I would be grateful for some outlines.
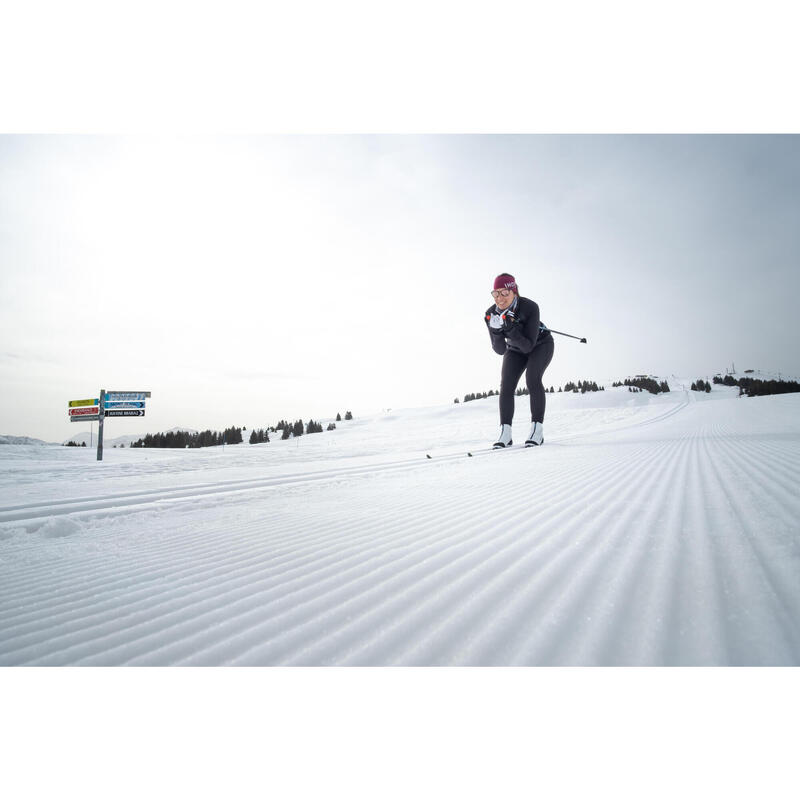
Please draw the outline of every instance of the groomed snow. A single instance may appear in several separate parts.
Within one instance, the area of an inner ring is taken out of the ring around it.
[[[673,392],[657,396],[613,388],[597,394],[548,394],[544,447],[485,452],[498,429],[496,397],[452,406],[402,410],[339,424],[338,430],[270,444],[183,451],[108,449],[101,464],[91,449],[0,444],[0,665],[288,665],[800,665],[800,394],[738,399],[737,390],[716,386],[709,395],[684,390],[692,381],[669,379]],[[525,437],[528,397],[519,397],[514,438],[519,445]]]

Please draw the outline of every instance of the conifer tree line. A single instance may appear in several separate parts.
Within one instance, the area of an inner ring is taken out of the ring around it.
[[[691,391],[702,391],[707,393],[711,392],[711,384],[707,382],[702,379],[699,379],[691,384]]]
[[[584,393],[590,391],[604,391],[606,387],[600,386],[594,381],[578,381],[577,384],[573,382],[566,383],[563,388],[559,387],[558,392],[571,392]],[[463,401],[464,403],[479,399],[483,399],[494,396],[499,395],[499,390],[490,390],[486,392],[471,393],[464,396]],[[529,391],[526,385],[518,388],[514,391],[516,396],[529,396]],[[551,385],[549,388],[545,387],[545,393],[555,393],[555,388]],[[452,401],[456,404],[462,402],[457,397]]]
[[[499,391],[491,390],[487,392],[482,392],[472,393],[465,395],[463,401],[464,403],[472,401],[478,399],[484,399],[499,394]],[[458,402],[457,398],[454,402]]]
[[[666,381],[657,382],[653,379],[648,377],[637,377],[633,379],[627,378],[622,382],[614,382],[611,386],[616,387],[626,386],[635,387],[648,391],[653,394],[658,394],[664,392],[670,392],[670,389]]]
[[[231,427],[222,432],[208,430],[197,433],[183,431],[149,434],[135,442],[131,443],[130,447],[181,448],[196,448],[214,446],[225,444],[238,444],[243,442],[242,431],[246,431],[247,427]],[[264,429],[252,429],[249,438],[249,444],[270,443],[269,433],[281,432],[281,440],[310,433],[336,430],[336,423],[330,422],[325,430],[322,423],[312,420],[305,424],[301,419],[291,423],[281,419],[275,426]],[[348,410],[345,415],[345,420],[352,420],[354,415]],[[341,414],[337,413],[337,422],[342,420]]]
[[[568,382],[564,385],[564,391],[567,392],[579,393],[583,394],[589,391],[595,392],[600,391],[605,391],[604,387],[599,386],[595,381],[578,381],[578,383]],[[562,391],[560,387],[558,391]]]
[[[739,396],[746,396],[751,397],[800,392],[800,384],[796,381],[788,381],[772,379],[768,380],[756,379],[746,377],[737,380],[732,375],[727,375],[723,378],[717,375],[713,379],[713,383],[728,386],[739,386]]]
[[[206,430],[202,432],[191,433],[186,431],[172,431],[165,433],[148,434],[130,445],[133,448],[187,448],[191,449],[226,444],[235,444],[243,442],[241,427],[230,427],[221,433],[217,431]]]

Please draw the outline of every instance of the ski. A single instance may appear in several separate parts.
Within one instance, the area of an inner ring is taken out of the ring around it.
[[[426,458],[431,460],[445,458],[457,458],[461,456],[472,457],[484,455],[493,452],[504,450],[521,449],[518,447],[508,446],[504,448],[496,448],[492,447],[477,449],[460,453],[455,453],[443,454],[440,456],[432,455],[426,452]]]

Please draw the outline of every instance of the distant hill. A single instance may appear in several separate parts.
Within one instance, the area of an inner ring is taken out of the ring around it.
[[[0,435],[0,444],[19,445],[37,445],[48,446],[56,444],[43,441],[43,440],[25,436]]]

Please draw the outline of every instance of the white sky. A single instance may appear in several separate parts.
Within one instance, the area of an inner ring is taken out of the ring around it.
[[[800,139],[796,136],[302,136],[194,137],[0,136],[0,432],[62,441],[87,426],[67,422],[67,400],[94,397],[100,388],[153,391],[145,420],[110,420],[106,436],[186,427],[265,426],[277,421],[439,403],[499,385],[500,358],[492,352],[482,319],[494,276],[504,270],[516,275],[522,294],[537,301],[548,326],[588,338],[588,346],[560,336],[544,383],[558,385],[569,379],[605,380],[638,372],[708,375],[730,364],[800,375],[800,324],[793,309],[798,295]]]

